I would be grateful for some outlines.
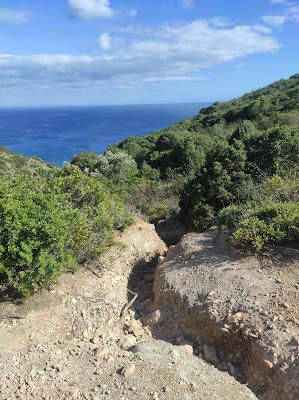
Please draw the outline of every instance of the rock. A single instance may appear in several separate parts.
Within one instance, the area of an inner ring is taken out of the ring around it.
[[[240,323],[244,318],[244,314],[240,312],[237,312],[239,313],[234,314],[228,318],[228,322],[232,324],[236,324],[236,325]]]
[[[89,341],[92,343],[97,345],[100,344],[100,339],[98,337],[94,337]]]
[[[75,387],[71,389],[69,393],[70,396],[77,397],[79,394],[79,388],[77,387]]]
[[[264,359],[263,362],[265,366],[266,367],[270,369],[274,368],[273,367],[273,363],[270,361],[266,359]]]
[[[217,356],[216,350],[215,348],[210,346],[204,345],[203,348],[204,355],[206,360],[211,363],[214,364],[218,364],[219,362],[219,360]]]
[[[144,316],[143,321],[144,325],[149,326],[154,326],[158,324],[161,320],[161,312],[160,310],[156,310],[149,314],[145,317]]]
[[[143,332],[142,326],[140,322],[134,319],[132,319],[125,325],[125,329],[126,329],[128,333],[133,334],[135,337],[142,336]]]
[[[282,307],[286,309],[289,309],[290,307],[290,305],[286,302],[285,302],[281,304]]]
[[[187,345],[181,345],[180,348],[184,350],[187,354],[192,355],[193,355],[193,347],[191,345],[185,344]]]
[[[135,336],[131,335],[128,335],[128,336],[125,341],[124,346],[126,348],[128,348],[136,345],[137,341]]]
[[[105,347],[99,347],[95,349],[94,352],[96,358],[100,358],[108,355],[109,353],[108,349]]]
[[[131,365],[127,367],[123,367],[120,372],[120,374],[126,378],[128,378],[128,377],[133,375],[134,374],[136,370],[136,366],[133,364],[131,364]]]

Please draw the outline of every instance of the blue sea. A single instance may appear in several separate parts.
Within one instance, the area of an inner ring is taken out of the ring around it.
[[[188,117],[196,115],[205,104],[174,104],[170,105],[146,105],[79,107],[35,108],[0,109],[0,145],[4,146],[13,151],[28,155],[36,156],[46,161],[60,166],[65,161],[70,161],[73,155],[83,151],[93,151],[101,154],[111,144],[116,143],[130,136],[143,135],[169,126]]]

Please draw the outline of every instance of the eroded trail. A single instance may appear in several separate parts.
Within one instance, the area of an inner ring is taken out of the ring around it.
[[[182,339],[178,346],[156,339],[163,336],[163,329],[156,326],[160,318],[160,312],[156,310],[153,301],[153,288],[156,260],[166,252],[166,247],[151,225],[138,221],[120,240],[120,246],[114,248],[102,259],[100,265],[95,265],[89,270],[83,269],[72,275],[64,275],[60,280],[59,285],[51,290],[37,294],[23,304],[0,303],[0,399],[92,400],[101,399],[142,399],[191,400],[195,399],[226,400],[248,400],[256,398],[249,390],[227,374],[218,370],[192,354],[194,349]],[[131,308],[120,318],[121,311],[131,298],[127,288],[139,295]]]
[[[157,335],[171,341],[176,340],[182,341],[189,340],[199,355],[221,370],[227,371],[241,382],[247,383],[261,400],[299,400],[299,252],[291,249],[269,249],[269,253],[260,256],[245,257],[229,247],[227,242],[215,229],[204,233],[192,233],[185,235],[178,245],[169,249],[166,258],[158,267],[155,277],[155,308],[159,309],[159,322],[152,325],[152,331]]]

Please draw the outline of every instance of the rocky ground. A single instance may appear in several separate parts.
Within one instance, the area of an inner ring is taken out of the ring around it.
[[[187,336],[193,345],[197,347],[204,358],[222,370],[227,371],[238,380],[249,385],[260,399],[275,400],[299,400],[299,252],[291,249],[269,249],[268,253],[258,257],[245,257],[232,250],[224,239],[216,230],[203,233],[188,233],[177,246],[171,247],[165,260],[161,259],[155,278],[155,308],[156,322],[151,324],[155,336],[174,342],[181,335]]]
[[[198,343],[188,341],[188,336],[178,336],[174,339],[176,346],[160,340],[155,327],[161,318],[161,312],[153,305],[153,283],[157,256],[162,258],[167,248],[156,233],[153,226],[139,221],[121,237],[119,245],[113,249],[95,265],[72,274],[61,276],[58,286],[34,295],[31,299],[20,304],[5,302],[0,303],[0,399],[23,400],[31,399],[62,400],[132,399],[175,400],[248,400],[256,398],[250,390],[228,374],[203,361],[206,348]],[[131,301],[136,292],[139,296],[131,306]]]

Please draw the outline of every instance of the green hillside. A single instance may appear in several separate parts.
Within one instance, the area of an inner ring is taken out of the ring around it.
[[[192,152],[196,153],[197,158],[205,158],[197,153],[201,149],[205,153],[219,140],[231,142],[235,139],[247,143],[252,135],[261,140],[261,136],[271,136],[269,130],[275,128],[282,130],[287,129],[295,137],[299,123],[299,73],[287,80],[282,80],[264,88],[245,95],[238,99],[223,103],[216,103],[209,107],[201,110],[199,114],[193,118],[156,133],[142,137],[135,137],[129,138],[120,143],[117,147],[131,155],[140,165],[144,162],[159,170],[164,176],[167,169],[174,169],[178,172],[187,173],[194,172],[194,159]],[[260,161],[256,155],[248,154],[248,161]],[[247,151],[251,150],[248,144]],[[203,164],[205,160],[199,161]]]
[[[141,212],[153,221],[170,216],[174,213],[179,214],[192,228],[205,229],[218,222],[221,213],[221,226],[237,230],[243,220],[244,235],[248,233],[248,240],[244,238],[244,243],[260,248],[267,242],[295,242],[298,238],[298,202],[297,198],[299,154],[299,74],[287,80],[282,80],[229,102],[217,103],[200,111],[199,115],[171,127],[143,137],[130,137],[119,144],[110,148],[104,156],[93,155],[93,161],[83,165],[86,171],[109,182],[113,190],[120,191],[124,199],[132,208]],[[120,162],[115,174],[111,173],[116,158],[122,158],[131,168],[122,170]],[[225,223],[223,210],[232,205],[241,208],[245,213],[235,212],[233,217],[227,210]],[[263,230],[261,244],[255,243],[254,230]],[[91,155],[84,154],[78,156],[72,163],[79,165]],[[279,226],[286,213],[292,214],[287,222],[282,222],[293,228]],[[271,210],[263,210],[268,200],[273,201]],[[271,224],[277,214],[279,222],[274,228]],[[284,191],[279,198],[275,198],[275,190]],[[279,187],[275,188],[273,178]],[[263,198],[257,194],[265,193]],[[242,234],[238,240],[242,243]],[[229,219],[234,218],[234,225]]]
[[[33,172],[43,168],[46,170],[52,167],[39,159],[34,157],[26,157],[17,153],[10,151],[4,147],[0,147],[0,174],[5,174],[13,176],[22,172],[29,171]]]

